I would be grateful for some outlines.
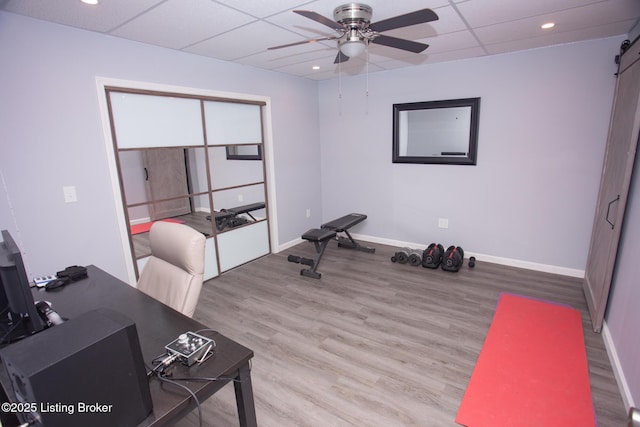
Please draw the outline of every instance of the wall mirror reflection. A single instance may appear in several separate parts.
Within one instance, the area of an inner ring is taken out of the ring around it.
[[[477,144],[479,117],[480,98],[468,98],[462,99],[393,104],[393,163],[448,164],[475,165],[477,157]]]
[[[237,161],[229,159],[226,150],[230,147],[218,146],[208,148],[209,160],[212,186],[213,190],[262,182],[264,179],[264,170],[262,162],[248,161]],[[261,147],[258,145],[247,145],[246,148],[256,151]]]
[[[226,232],[240,226],[249,225],[266,219],[266,196],[265,187],[263,183],[249,185],[217,191],[213,193],[216,232]]]
[[[262,160],[261,145],[238,145],[236,146],[226,146],[226,156],[227,160]]]

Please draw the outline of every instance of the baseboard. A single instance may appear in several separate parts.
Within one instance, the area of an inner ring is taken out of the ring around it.
[[[584,278],[585,272],[584,270],[575,269],[564,267],[544,264],[521,260],[500,257],[472,252],[465,250],[465,257],[474,256],[477,260],[532,270],[545,272],[572,277],[580,278]],[[424,247],[424,243],[405,242],[363,235],[352,234],[355,239],[360,240],[388,245],[392,246],[417,248]]]
[[[635,403],[632,396],[618,357],[616,349],[611,334],[605,321],[602,328],[602,335],[607,353],[612,367],[615,378],[619,388],[620,393],[622,397],[625,408],[635,407]]]
[[[141,218],[135,219],[130,221],[130,225],[135,225],[147,223],[152,221],[151,220],[150,217],[144,217],[146,218]]]
[[[584,278],[585,272],[584,270],[577,269],[531,262],[527,261],[494,256],[465,251],[465,257],[474,256],[478,261],[482,261],[532,270],[579,278]],[[354,239],[391,246],[416,248],[425,247],[424,243],[406,242],[366,235],[356,234],[351,233]],[[302,242],[302,238],[298,238],[279,246],[278,252],[285,250]]]
[[[280,245],[274,250],[274,253],[278,253],[282,251],[290,248],[297,245],[302,242],[305,241],[301,238],[297,238],[290,241]]]

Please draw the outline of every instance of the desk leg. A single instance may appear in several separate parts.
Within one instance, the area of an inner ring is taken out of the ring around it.
[[[238,376],[239,382],[235,380],[234,384],[240,427],[257,427],[257,422],[252,387],[249,365],[248,363],[240,367]]]

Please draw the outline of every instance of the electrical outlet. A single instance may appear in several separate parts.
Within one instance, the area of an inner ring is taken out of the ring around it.
[[[238,201],[241,202],[244,200],[244,199],[242,194],[238,194]]]
[[[75,186],[64,186],[63,189],[64,199],[65,203],[68,203],[77,202],[77,195]]]
[[[311,216],[311,211],[310,209],[306,209],[306,218],[310,218]]]
[[[448,228],[448,219],[444,218],[439,218],[438,221],[438,227],[441,228],[445,229]]]

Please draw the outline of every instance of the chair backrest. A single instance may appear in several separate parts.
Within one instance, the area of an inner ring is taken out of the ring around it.
[[[194,314],[202,286],[204,269],[205,236],[187,225],[160,221],[153,224],[149,232],[150,246],[152,254],[144,267],[137,284],[138,289],[190,317]]]

